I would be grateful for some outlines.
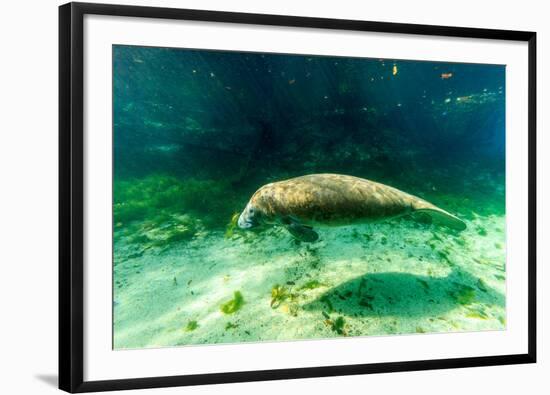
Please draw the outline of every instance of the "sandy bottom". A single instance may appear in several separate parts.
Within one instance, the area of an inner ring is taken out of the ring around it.
[[[443,229],[403,219],[387,223],[320,229],[320,241],[313,244],[297,244],[283,228],[273,228],[261,233],[235,234],[229,237],[223,232],[200,232],[191,240],[172,243],[164,249],[129,243],[125,237],[116,238],[114,274],[114,347],[118,349],[240,342],[273,341],[354,336],[492,330],[505,329],[505,221],[503,216],[475,217],[468,224],[468,230],[455,234]],[[243,298],[235,298],[235,291]]]

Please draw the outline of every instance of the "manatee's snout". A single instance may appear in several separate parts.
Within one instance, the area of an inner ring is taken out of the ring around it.
[[[257,212],[255,208],[249,203],[248,204],[240,215],[237,223],[240,229],[250,229],[259,225]]]

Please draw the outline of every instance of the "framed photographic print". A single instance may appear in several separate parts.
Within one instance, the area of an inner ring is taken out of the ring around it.
[[[60,300],[59,360],[60,389],[79,392],[527,363],[536,362],[535,223],[536,34],[527,32],[81,3],[60,6],[59,62],[60,100]]]

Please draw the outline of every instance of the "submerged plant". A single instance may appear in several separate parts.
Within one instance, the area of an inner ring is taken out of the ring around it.
[[[165,239],[166,243],[171,243],[190,240],[194,237],[196,233],[195,229],[194,229],[187,227],[176,227],[176,228],[170,231]]]
[[[320,298],[320,302],[321,302],[326,305],[327,309],[329,313],[332,313],[334,309],[333,305],[330,299],[327,295],[325,295]]]
[[[334,320],[328,319],[325,320],[325,324],[329,326],[333,331],[340,335],[347,336],[347,332],[345,328],[346,324],[345,319],[341,316],[340,316]]]
[[[238,203],[236,195],[227,184],[218,180],[199,180],[191,178],[182,179],[165,175],[151,175],[146,178],[121,180],[116,178],[114,184],[113,207],[114,223],[120,227],[132,222],[148,220],[152,221],[155,227],[169,219],[170,215],[188,213],[199,217],[208,225],[219,228],[223,226],[227,217]]]
[[[277,284],[272,287],[271,294],[271,301],[270,306],[275,309],[276,308],[280,306],[283,301],[284,301],[291,296],[288,290],[285,286],[282,286]]]
[[[476,308],[478,309],[469,309],[468,314],[467,312],[466,317],[471,318],[473,318],[485,320],[489,318],[485,311],[481,308]]]
[[[303,290],[310,290],[324,286],[324,284],[315,279],[314,279],[307,282],[298,289]]]
[[[487,236],[488,232],[487,231],[484,227],[480,226],[479,226],[477,230],[478,235],[485,236]]]
[[[134,244],[146,244],[146,243],[151,241],[151,240],[146,234],[140,233],[136,233],[128,238],[128,242]]]
[[[475,289],[467,285],[462,284],[458,284],[458,289],[450,294],[458,303],[462,305],[466,305],[471,304],[475,300],[476,296]]]
[[[478,279],[478,281],[476,285],[478,289],[482,291],[483,292],[487,293],[488,292],[486,284],[482,279]]]
[[[235,230],[238,229],[237,225],[240,214],[239,212],[235,212],[232,216],[230,221],[227,225],[225,233],[225,238],[231,238],[235,235]]]
[[[242,307],[244,303],[244,299],[240,291],[235,291],[234,294],[234,298],[225,303],[224,303],[220,306],[220,310],[225,314],[233,314],[242,308]]]
[[[233,323],[231,322],[227,322],[225,326],[225,330],[228,331],[226,330],[234,329],[238,328],[238,324]]]
[[[198,324],[196,320],[192,320],[188,322],[184,330],[188,332],[193,331],[198,328]]]

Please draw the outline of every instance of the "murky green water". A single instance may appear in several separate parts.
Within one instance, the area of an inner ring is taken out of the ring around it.
[[[195,344],[487,330],[505,329],[505,182],[504,67],[381,59],[360,59],[116,46],[113,51],[114,113],[114,265],[114,348],[137,348]],[[375,223],[316,229],[320,239],[312,244],[298,241],[282,226],[267,226],[257,232],[240,229],[235,221],[256,189],[268,183],[317,172],[347,174],[378,181],[427,200],[465,221],[467,229],[460,232],[408,216]]]

